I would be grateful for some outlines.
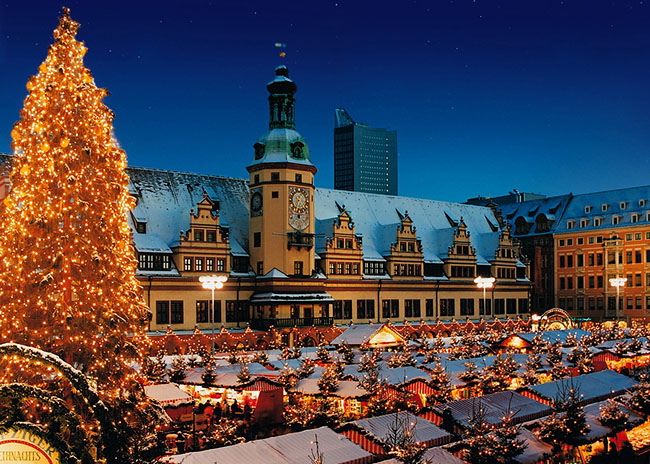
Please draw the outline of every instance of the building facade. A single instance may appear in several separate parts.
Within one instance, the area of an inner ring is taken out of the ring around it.
[[[334,188],[338,190],[344,190],[391,195],[398,195],[397,164],[397,132],[384,129],[374,128],[364,124],[353,121],[345,109],[335,109],[334,147]]]
[[[578,195],[566,195],[498,206],[503,219],[514,226],[514,235],[521,241],[523,253],[530,259],[533,311],[540,313],[552,307],[561,307],[574,317],[587,317],[593,320],[612,320],[618,318],[636,322],[650,321],[650,204],[650,186],[638,187]],[[625,285],[617,289],[612,283],[613,278],[626,278]]]
[[[291,332],[294,327],[331,327],[335,324],[362,323],[445,322],[499,318],[527,318],[530,310],[528,269],[519,252],[519,244],[513,239],[510,227],[502,227],[491,208],[462,204],[348,191],[315,188],[314,179],[318,169],[311,163],[309,148],[303,137],[295,130],[294,111],[296,85],[290,80],[286,66],[277,68],[275,79],[268,84],[270,119],[268,132],[255,143],[246,179],[130,167],[127,171],[136,205],[129,217],[139,266],[137,273],[151,312],[150,331],[218,331],[237,327]],[[199,277],[214,274],[228,278],[223,288],[215,291],[213,303],[211,291],[202,288]],[[478,276],[495,276],[495,286],[484,296],[473,281]],[[11,160],[7,156],[0,159],[0,165]]]

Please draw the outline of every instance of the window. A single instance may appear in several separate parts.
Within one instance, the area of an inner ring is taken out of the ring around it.
[[[583,289],[584,287],[584,277],[582,276],[577,276],[576,281],[576,288],[579,289]]]
[[[598,218],[598,217],[593,219],[594,223],[594,226],[599,227],[597,226],[601,226],[602,222],[602,218]]]
[[[560,290],[562,290],[566,289],[565,277],[560,277],[559,280],[559,284]]]
[[[479,314],[482,315],[490,315],[491,313],[491,300],[489,299],[480,299],[479,302]],[[486,308],[484,308],[484,303],[485,305]]]
[[[202,230],[195,230],[194,233],[194,241],[204,241],[204,231]]]
[[[596,256],[596,265],[598,266],[602,266],[603,264],[603,253],[597,253]]]
[[[260,247],[261,245],[261,232],[255,232],[253,237],[254,239],[254,247]]]
[[[375,313],[374,306],[375,301],[370,299],[366,300],[358,300],[358,313],[359,311],[359,303],[363,303],[365,307],[365,318],[372,319],[375,317]],[[360,318],[362,317],[358,315],[359,319]]]
[[[573,255],[567,255],[567,266],[568,268],[572,268],[573,266]]]
[[[560,239],[559,242],[559,246],[565,246],[565,241],[564,239]]]
[[[519,313],[524,314],[528,313],[529,311],[529,302],[527,298],[520,298],[518,301]]]
[[[626,254],[626,264],[631,264],[633,261],[632,257],[633,255],[632,251],[627,251]]]
[[[595,277],[593,276],[589,276],[588,279],[588,285],[590,289],[596,288],[595,287]]]
[[[590,244],[594,244],[595,241],[593,236],[589,236],[591,237],[588,237],[588,243]]]
[[[302,183],[302,174],[297,174],[299,173],[295,174],[295,181],[301,183]]]
[[[567,246],[572,246],[573,244],[573,239],[569,238],[571,239],[567,239]]]
[[[455,316],[455,300],[452,298],[444,299],[440,299],[440,317],[451,317]]]
[[[351,239],[346,239],[345,242],[345,248],[347,249],[351,249],[353,248],[352,241]]]
[[[225,272],[226,263],[226,259],[224,258],[218,258],[217,261],[217,271],[220,272]]]
[[[271,198],[279,198],[279,192],[277,191],[272,191],[271,194]]]
[[[508,298],[506,301],[506,310],[507,314],[516,314],[517,304],[517,299],[513,298]]]
[[[136,222],[136,231],[141,234],[145,234],[146,232],[146,222]]]
[[[352,300],[344,300],[343,309],[343,318],[346,319],[352,319]]]
[[[592,206],[585,206],[584,212],[586,213],[584,214],[589,214],[591,212],[592,208]]]
[[[279,172],[272,172],[271,175],[271,181],[278,181],[280,180],[280,176]]]
[[[169,301],[156,301],[156,324],[169,324],[170,319],[169,318]]]
[[[192,271],[192,265],[193,259],[190,257],[185,257],[184,260],[184,271]]]
[[[584,255],[582,254],[578,254],[576,255],[577,267],[584,267]]]
[[[505,300],[502,298],[498,298],[494,300],[494,314],[496,315],[500,315],[505,314]]]
[[[603,211],[604,212],[609,210],[609,205],[607,204],[602,204],[601,207],[601,211]]]
[[[294,261],[294,275],[302,276],[303,274],[303,262],[301,261]]]
[[[473,316],[474,314],[474,299],[470,299],[462,298],[460,300],[460,315],[463,316]]]
[[[567,289],[573,289],[573,278],[571,277],[567,277]]]
[[[639,221],[639,215],[635,213],[634,212],[631,216],[631,222],[634,223],[638,223]]]
[[[171,324],[183,324],[183,301],[170,301],[171,313]]]
[[[583,237],[579,237],[578,239],[577,237],[577,245],[583,245],[584,243],[584,239]]]
[[[562,268],[566,267],[566,259],[564,255],[561,255],[559,258],[559,267]]]
[[[592,253],[588,254],[588,266],[594,266],[595,261],[594,259],[594,255],[595,254]]]
[[[612,224],[614,225],[618,225],[620,222],[620,216],[618,216],[614,215],[612,218]]]
[[[639,207],[644,208],[646,204],[646,200],[644,199],[639,199],[638,203]]]
[[[600,276],[597,276],[597,288],[603,288],[603,284],[604,280],[602,275],[598,275]]]
[[[405,317],[421,317],[421,303],[419,299],[406,299],[405,302]]]
[[[226,322],[232,322],[243,321],[247,320],[249,316],[249,312],[248,301],[227,300],[226,303]]]
[[[210,309],[210,305],[211,301],[207,300],[196,300],[196,323],[204,323],[211,322],[209,317]]]
[[[144,270],[169,270],[171,261],[169,255],[157,254],[146,253],[142,253],[138,255],[138,268]]]
[[[580,221],[580,227],[583,228],[587,227],[589,223],[589,220],[585,218],[581,218]]]
[[[641,287],[642,285],[642,276],[640,273],[636,273],[638,274],[635,274],[635,286],[637,287]]]
[[[578,298],[577,299],[577,306],[576,308],[578,312],[584,312],[584,298],[580,297]]]
[[[260,182],[260,178],[259,174],[255,174],[257,175],[254,175],[254,184],[258,184]]]
[[[195,271],[200,272],[204,271],[203,270],[203,265],[204,261],[203,258],[195,258]]]
[[[627,205],[627,202],[620,202],[620,206],[619,204],[621,210],[622,210],[626,209]]]
[[[212,230],[208,230],[207,232],[206,230],[206,241],[209,242],[216,242],[216,231]]]
[[[642,254],[641,250],[635,250],[635,263],[637,263],[638,264],[643,262],[642,258]]]
[[[575,226],[575,221],[573,220],[568,220],[567,223],[567,229],[573,229]]]
[[[206,271],[210,272],[214,271],[214,258],[206,258],[205,262],[206,264]]]
[[[642,240],[642,234],[640,233],[635,233],[634,235],[634,239],[635,241],[640,240]]]
[[[264,266],[263,265],[263,261],[259,261],[258,263],[257,261],[257,275],[263,275]]]
[[[597,297],[596,302],[597,304],[596,309],[602,311],[604,308],[604,298],[602,297]]]
[[[333,318],[336,319],[342,319],[342,301],[338,300],[333,302]]]
[[[425,316],[428,317],[433,317],[434,313],[434,300],[432,299],[426,299],[425,302]],[[650,274],[647,275],[650,276]]]
[[[632,241],[633,239],[633,234],[629,233],[625,235],[625,240],[628,241]]]

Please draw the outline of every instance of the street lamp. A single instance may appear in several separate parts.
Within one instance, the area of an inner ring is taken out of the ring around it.
[[[493,287],[495,281],[495,277],[475,277],[474,281],[479,289],[483,289],[483,311],[485,315],[487,313],[486,300],[486,289]]]
[[[211,311],[212,333],[212,352],[214,353],[215,349],[214,332],[215,332],[214,301],[214,293],[215,289],[219,289],[223,288],[224,284],[227,280],[227,276],[208,275],[210,276],[203,276],[199,277],[199,280],[202,284],[203,288],[211,290],[212,299],[210,311]]]
[[[627,278],[621,277],[616,277],[614,278],[610,278],[609,281],[611,286],[616,287],[617,297],[616,296],[617,301],[616,308],[616,316],[617,322],[620,318],[620,288],[624,286],[627,282]]]

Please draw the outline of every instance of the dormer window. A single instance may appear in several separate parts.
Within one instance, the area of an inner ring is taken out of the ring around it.
[[[204,231],[202,230],[195,230],[194,233],[194,241],[204,241]]]
[[[609,204],[602,204],[601,207],[601,211],[605,212],[609,210]]]
[[[583,228],[587,227],[589,223],[589,220],[584,218],[581,218],[580,221],[580,227]]]
[[[640,208],[641,206],[642,208],[646,206],[646,202],[647,203],[645,199],[639,199],[638,203]]]
[[[585,206],[584,212],[586,213],[584,214],[589,214],[591,212],[592,208],[592,206]]]
[[[620,222],[621,217],[616,215],[615,214],[612,218],[612,223],[613,225],[617,225],[621,223]]]
[[[216,231],[212,230],[208,230],[207,232],[206,230],[206,241],[209,242],[216,242]]]
[[[631,222],[634,223],[638,223],[639,221],[639,215],[635,213],[634,212],[631,216]]]
[[[593,223],[595,227],[601,226],[602,224],[602,218],[601,218],[598,217],[593,219],[594,223]]]
[[[622,210],[626,209],[627,205],[627,202],[620,202],[620,206],[619,204],[621,210]]]
[[[567,229],[573,229],[575,227],[576,223],[574,220],[568,220],[567,223]]]
[[[146,222],[136,222],[136,231],[141,234],[146,234],[147,229],[146,224],[147,226]]]

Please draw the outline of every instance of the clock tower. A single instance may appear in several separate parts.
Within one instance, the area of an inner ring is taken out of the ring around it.
[[[254,159],[247,168],[250,175],[249,189],[250,193],[249,251],[251,265],[258,276],[263,275],[275,268],[288,276],[310,276],[314,269],[314,176],[317,170],[310,160],[308,147],[302,136],[295,130],[294,109],[296,85],[289,77],[287,66],[279,66],[275,71],[275,79],[267,84],[270,116],[269,131],[257,140],[254,146]]]

